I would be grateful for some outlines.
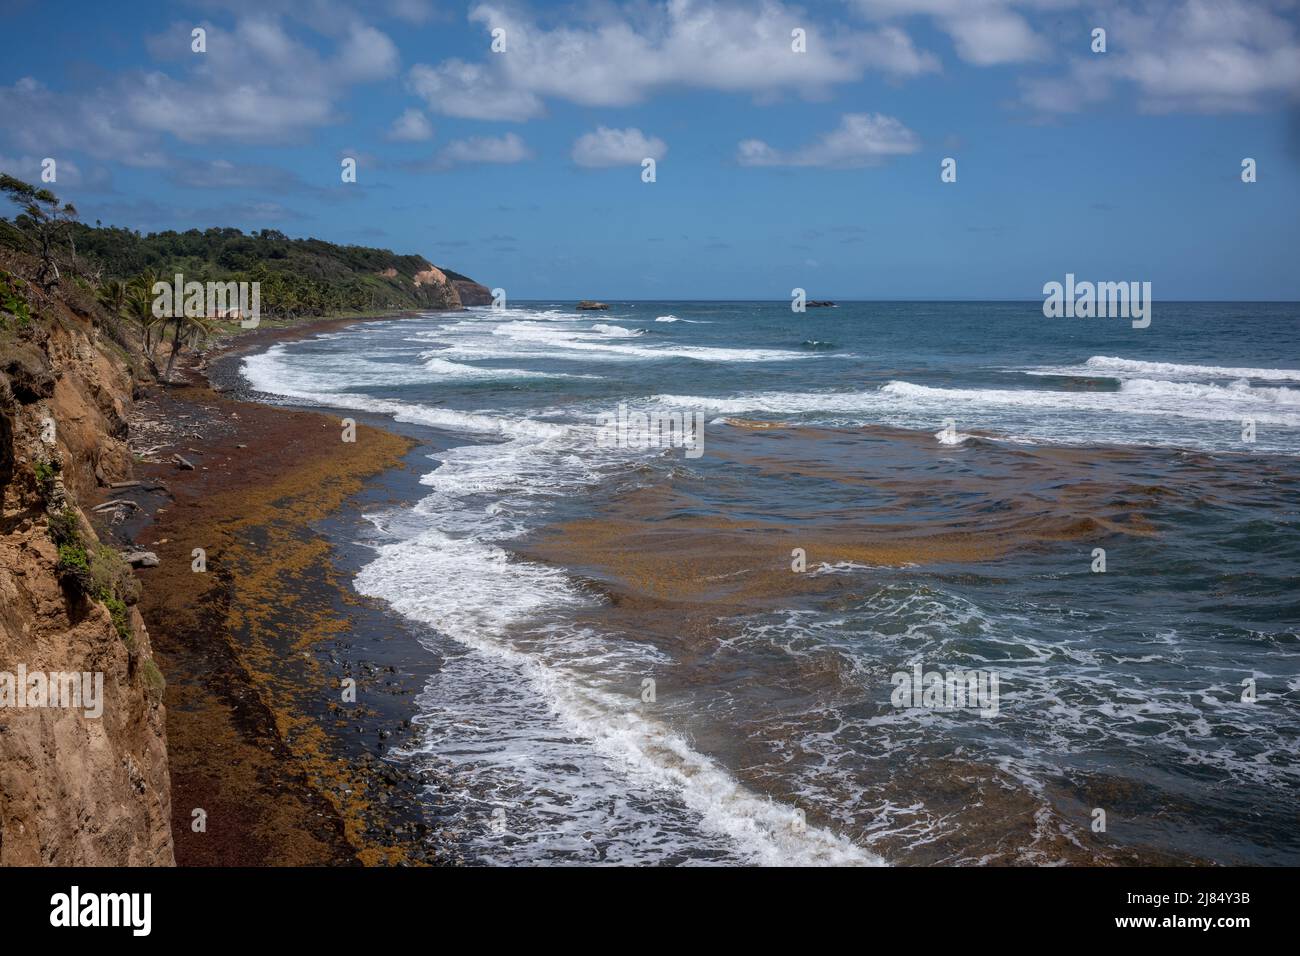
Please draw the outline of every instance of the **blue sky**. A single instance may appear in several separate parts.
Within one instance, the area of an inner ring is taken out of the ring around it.
[[[796,285],[824,298],[1040,298],[1043,283],[1073,272],[1082,279],[1151,281],[1156,299],[1300,299],[1300,10],[1294,0],[1186,0],[1080,3],[1069,0],[842,0],[803,4],[717,0],[623,3],[224,0],[192,3],[0,2],[0,169],[34,181],[46,156],[58,160],[56,191],[77,204],[84,218],[149,230],[230,225],[415,252],[520,298],[787,298]],[[340,181],[342,157],[358,158],[358,182]],[[641,159],[657,156],[656,182],[641,182]],[[943,158],[957,159],[957,183],[939,181]],[[1242,158],[1257,160],[1258,182],[1241,183]],[[1091,52],[1093,27],[1106,28],[1107,52]],[[207,52],[191,52],[193,28],[206,29]],[[791,51],[793,28],[807,31],[806,53]],[[505,52],[491,52],[492,29],[505,29]]]

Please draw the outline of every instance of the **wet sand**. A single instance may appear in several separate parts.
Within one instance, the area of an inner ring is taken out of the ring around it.
[[[450,841],[440,841],[421,795],[425,785],[387,756],[411,734],[412,700],[436,664],[390,616],[355,595],[336,565],[360,503],[410,495],[418,472],[406,472],[406,456],[419,454],[412,439],[360,422],[354,443],[343,442],[339,417],[236,400],[215,391],[191,368],[182,386],[155,386],[137,408],[137,418],[149,418],[150,456],[163,462],[136,462],[142,487],[111,493],[138,501],[141,509],[109,532],[157,554],[160,566],[139,570],[144,592],[140,603],[164,675],[176,859],[179,865],[316,865],[441,863],[455,860]],[[252,333],[221,350],[228,356],[349,324],[350,319]],[[344,700],[343,680],[356,681],[356,704]],[[193,571],[195,548],[205,551],[206,571]],[[193,471],[167,461],[173,453],[187,458]]]

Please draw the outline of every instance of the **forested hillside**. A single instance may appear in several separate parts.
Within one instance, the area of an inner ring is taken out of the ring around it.
[[[251,233],[228,227],[143,234],[119,227],[92,227],[79,222],[72,225],[71,243],[89,271],[104,280],[150,275],[169,281],[179,271],[187,281],[240,280],[261,282],[262,312],[275,318],[407,308],[447,307],[438,284],[428,281],[429,260],[417,255],[400,255],[387,249],[335,244],[316,239],[293,239],[274,229]],[[473,282],[452,270],[439,269],[452,282]]]

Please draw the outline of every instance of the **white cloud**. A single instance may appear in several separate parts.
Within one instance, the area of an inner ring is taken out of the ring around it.
[[[156,138],[136,129],[120,98],[98,94],[81,97],[52,91],[32,78],[25,76],[9,87],[0,87],[0,116],[21,118],[21,122],[6,122],[2,128],[5,139],[24,151],[59,159],[61,152],[82,151],[102,159],[114,159],[128,166],[153,167],[165,165],[168,159],[158,148]]]
[[[638,128],[613,129],[602,126],[595,131],[585,134],[575,141],[572,152],[572,158],[576,164],[586,167],[603,167],[640,165],[645,158],[661,160],[667,152],[667,145],[657,137],[648,137]]]
[[[281,142],[299,140],[305,131],[341,120],[335,105],[351,84],[378,80],[397,72],[399,56],[391,40],[378,30],[356,22],[343,31],[333,55],[322,55],[312,46],[291,36],[277,18],[250,17],[237,20],[232,32],[208,25],[207,49],[184,78],[176,79],[161,72],[151,72],[133,82],[125,82],[120,95],[136,128],[168,133],[186,142],[228,141]],[[189,25],[176,23],[165,33],[151,39],[150,46],[158,53],[188,48]]]
[[[744,166],[778,166],[848,168],[877,165],[892,156],[914,153],[920,149],[920,141],[916,134],[895,118],[879,114],[847,114],[842,117],[840,126],[809,144],[793,151],[779,151],[759,139],[744,140],[738,145],[737,162]]]
[[[534,118],[545,113],[542,101],[528,90],[512,88],[501,73],[480,65],[452,59],[435,66],[417,64],[409,71],[408,82],[413,92],[422,97],[432,111],[445,115],[464,118],[521,121]]]
[[[207,52],[200,57],[189,53],[191,23],[178,23],[146,42],[156,58],[181,62],[186,71],[176,76],[160,70],[127,73],[91,91],[58,93],[29,78],[0,89],[0,115],[24,117],[22,123],[5,124],[3,138],[22,150],[44,154],[71,149],[134,166],[152,167],[170,165],[163,138],[167,134],[186,142],[297,142],[308,130],[342,120],[335,105],[352,84],[393,76],[399,65],[395,46],[383,33],[359,23],[339,28],[334,52],[325,54],[291,36],[277,19],[255,16],[237,20],[232,31],[207,24]]]
[[[368,26],[358,26],[347,34],[332,68],[341,72],[341,79],[352,81],[366,81],[382,79],[394,75],[400,64],[400,56],[392,40],[379,30]]]
[[[435,165],[440,168],[472,164],[513,164],[531,159],[533,154],[517,134],[507,133],[499,137],[472,137],[451,142],[438,153],[435,159]]]
[[[989,66],[1043,58],[1048,46],[1031,28],[1022,16],[1008,10],[989,10],[958,17],[945,24],[945,28],[952,38],[959,56],[968,63],[980,66]]]
[[[426,141],[432,138],[434,131],[430,122],[423,112],[412,108],[404,111],[393,123],[388,134],[388,138],[395,141],[409,142]]]
[[[1132,84],[1139,109],[1151,112],[1183,111],[1217,113],[1260,109],[1271,98],[1293,97],[1300,88],[1300,46],[1295,25],[1279,14],[1286,0],[1186,0],[1176,3],[1144,6],[1138,10],[1119,4],[1106,16],[1108,49],[1105,54],[1072,57],[1064,74],[1021,79],[1022,100],[1029,108],[1045,113],[1073,112],[1113,96],[1122,85]]]
[[[981,67],[1042,59],[1048,54],[1048,44],[1013,7],[1070,6],[1073,0],[940,0],[853,0],[858,10],[871,20],[888,20],[920,15],[926,16],[951,37],[958,56],[967,62]]]
[[[433,5],[426,0],[389,0],[389,10],[392,16],[413,24],[420,25],[432,19],[435,13]]]
[[[506,52],[486,53],[482,64],[450,59],[436,66],[418,65],[410,71],[410,84],[433,112],[486,119],[525,120],[542,114],[544,98],[555,98],[589,106],[620,106],[640,102],[654,93],[672,89],[698,89],[749,94],[766,98],[790,92],[809,97],[823,96],[834,86],[857,81],[869,70],[903,78],[939,69],[935,58],[916,49],[905,32],[894,25],[866,31],[819,25],[808,12],[776,0],[742,3],[731,0],[674,0],[621,7],[591,7],[585,16],[550,28],[514,8],[485,2],[472,7],[469,18],[487,31],[505,29]],[[799,27],[807,32],[807,52],[793,53],[791,31]]]

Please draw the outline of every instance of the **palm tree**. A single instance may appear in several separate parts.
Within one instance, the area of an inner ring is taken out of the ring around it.
[[[118,280],[112,280],[102,285],[98,292],[98,298],[101,304],[115,317],[121,317],[126,307],[128,295],[128,289],[126,284]]]
[[[172,345],[163,377],[164,381],[170,382],[175,361],[183,340],[193,349],[215,331],[215,325],[205,318],[186,316],[181,309],[174,316],[162,320],[164,324],[164,336],[166,324],[170,323],[173,329]]]
[[[153,364],[153,331],[162,320],[154,314],[152,298],[139,287],[128,287],[125,309],[125,313],[139,324],[141,330],[142,346],[148,360]]]

